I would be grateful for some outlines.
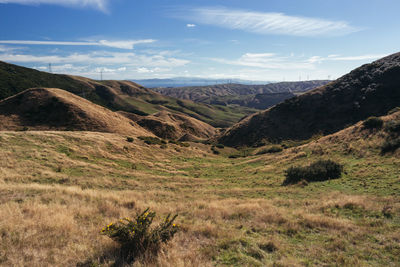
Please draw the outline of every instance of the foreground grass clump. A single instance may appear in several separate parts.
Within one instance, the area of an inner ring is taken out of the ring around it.
[[[286,178],[283,184],[285,185],[297,183],[303,180],[308,182],[321,181],[340,178],[343,170],[343,166],[331,160],[319,160],[306,167],[293,167],[293,166],[286,170]]]
[[[120,254],[124,261],[131,262],[139,257],[154,256],[159,252],[162,244],[172,239],[178,230],[178,226],[174,222],[177,216],[176,215],[171,218],[170,214],[156,227],[151,229],[151,225],[156,214],[155,212],[151,212],[148,208],[140,214],[138,214],[134,220],[128,218],[120,219],[118,222],[109,224],[101,230],[101,233],[109,237],[118,243],[121,247]]]

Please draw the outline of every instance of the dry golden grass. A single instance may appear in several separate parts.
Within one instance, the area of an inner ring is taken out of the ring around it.
[[[193,143],[187,149],[169,143],[167,148],[147,144],[135,138],[131,144],[122,135],[90,132],[29,132],[0,132],[0,252],[0,266],[72,266],[81,263],[109,266],[116,261],[115,244],[99,232],[104,225],[123,217],[132,217],[135,213],[148,207],[157,212],[157,219],[169,213],[179,213],[178,222],[183,228],[172,241],[166,245],[156,259],[135,262],[133,266],[206,266],[225,265],[248,266],[384,266],[396,266],[400,259],[400,207],[398,171],[399,157],[381,157],[372,151],[370,158],[358,158],[352,154],[346,154],[342,145],[328,147],[321,141],[272,155],[253,156],[248,158],[230,159],[225,155],[213,155],[209,146]],[[342,179],[302,187],[296,186],[282,187],[284,169],[293,164],[305,164],[326,156],[341,161],[347,173]],[[324,154],[312,153],[317,145],[321,146]],[[370,168],[368,173],[361,172],[366,168]],[[298,157],[302,153],[307,156]]]
[[[154,136],[149,132],[134,122],[119,114],[103,107],[95,104],[83,98],[64,90],[53,88],[32,88],[24,91],[16,95],[0,101],[0,130],[21,130],[25,125],[32,130],[47,130],[51,129],[60,130],[77,130],[96,131],[116,133],[138,136]],[[39,111],[48,107],[48,112]],[[59,114],[52,117],[52,113]],[[62,116],[64,120],[59,120]]]

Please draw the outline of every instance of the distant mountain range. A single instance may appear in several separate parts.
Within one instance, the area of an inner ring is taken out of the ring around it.
[[[234,125],[220,137],[219,141],[227,145],[236,146],[247,146],[256,145],[266,142],[277,142],[290,139],[295,140],[305,140],[317,134],[331,134],[370,116],[382,116],[392,109],[400,106],[400,52],[360,67],[335,81],[294,98],[289,99],[265,111],[254,114]]]
[[[149,88],[177,87],[194,86],[203,86],[220,84],[233,83],[244,84],[248,85],[259,84],[264,84],[271,83],[268,81],[255,81],[236,79],[208,79],[204,78],[186,77],[175,77],[177,78],[159,79],[133,79],[132,81],[142,85]]]
[[[226,105],[234,104],[259,109],[265,109],[297,95],[328,83],[328,80],[317,80],[313,81],[288,82],[272,83],[260,85],[238,84],[234,83],[203,86],[192,86],[172,88],[153,88],[153,90],[167,96],[209,104]]]

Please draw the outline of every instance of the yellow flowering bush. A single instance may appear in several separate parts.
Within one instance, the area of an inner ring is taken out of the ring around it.
[[[124,218],[114,223],[110,223],[101,230],[101,234],[108,236],[121,245],[121,254],[126,260],[131,261],[138,257],[143,256],[147,253],[154,255],[156,255],[160,249],[162,243],[165,243],[171,239],[179,229],[178,225],[174,223],[175,220],[178,215],[171,217],[169,213],[164,220],[157,226],[153,228],[150,227],[156,215],[156,213],[147,208],[146,210],[139,214],[134,219]]]

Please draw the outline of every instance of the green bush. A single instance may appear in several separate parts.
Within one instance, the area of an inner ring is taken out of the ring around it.
[[[381,148],[381,153],[382,155],[387,153],[396,151],[399,147],[400,149],[400,138],[396,138],[394,139],[386,139],[382,145]]]
[[[170,214],[157,226],[153,228],[150,227],[156,214],[148,209],[137,215],[135,219],[126,218],[122,219],[115,223],[110,223],[101,230],[101,234],[105,235],[109,237],[120,245],[120,253],[124,260],[128,262],[132,262],[139,257],[150,256],[155,256],[160,250],[162,243],[168,242],[176,233],[180,227],[173,222],[177,218],[177,214],[171,218]]]
[[[144,141],[146,144],[151,145],[159,145],[166,144],[166,141],[164,140],[162,140],[156,137],[142,136],[141,136],[137,138],[139,138],[139,139]]]
[[[128,142],[133,142],[134,140],[135,139],[131,137],[127,137],[126,140]]]
[[[217,144],[216,147],[222,149],[225,147],[223,144]]]
[[[214,155],[215,154],[217,155],[220,154],[220,151],[217,150],[215,146],[212,146],[211,149]]]
[[[174,140],[169,140],[169,144],[170,143],[181,146],[182,147],[188,147],[191,145],[188,143],[182,142]]]
[[[331,160],[320,160],[313,163],[308,166],[302,167],[293,167],[288,168],[285,172],[286,180],[282,183],[285,185],[297,183],[303,180],[308,182],[323,181],[327,180],[340,178],[343,170],[343,166]]]
[[[370,117],[363,122],[363,127],[366,129],[378,129],[382,128],[383,124],[384,123],[382,119],[377,117]]]
[[[277,153],[283,151],[283,148],[280,146],[272,146],[261,150],[256,153],[258,155],[260,155],[270,153]]]

